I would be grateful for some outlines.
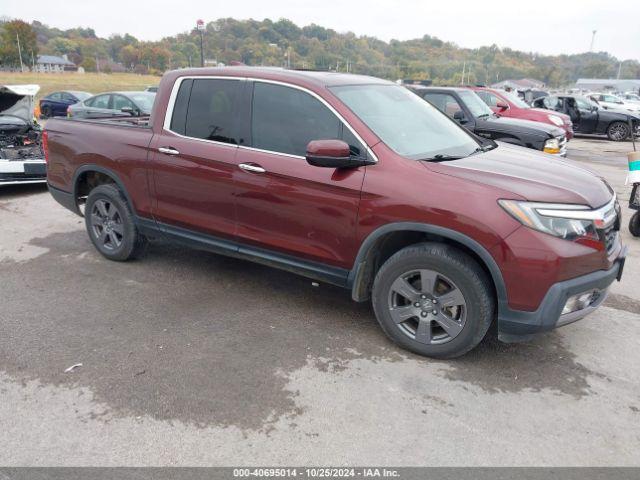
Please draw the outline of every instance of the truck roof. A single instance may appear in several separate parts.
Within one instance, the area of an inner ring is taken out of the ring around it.
[[[168,76],[176,77],[189,76],[235,76],[280,81],[302,85],[312,85],[318,87],[326,87],[342,85],[375,84],[381,84],[396,85],[392,82],[369,76],[323,71],[297,70],[291,70],[275,67],[228,66],[230,67],[198,68],[184,69],[168,72]]]

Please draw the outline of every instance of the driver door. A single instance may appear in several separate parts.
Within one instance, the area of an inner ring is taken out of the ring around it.
[[[360,195],[366,167],[340,169],[316,167],[307,163],[305,157],[307,144],[312,140],[329,139],[341,139],[349,144],[353,154],[366,157],[366,148],[322,101],[303,89],[255,80],[248,83],[250,108],[250,119],[242,136],[249,140],[238,149],[236,162],[239,166],[234,172],[238,240],[242,243],[266,249],[276,254],[282,254],[348,269],[357,251],[355,236]]]

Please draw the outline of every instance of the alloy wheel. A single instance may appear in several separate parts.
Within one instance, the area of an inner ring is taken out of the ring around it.
[[[102,199],[97,199],[93,205],[90,214],[91,230],[101,248],[108,250],[117,250],[122,244],[124,236],[124,228],[121,215],[116,207],[112,202]]]
[[[610,134],[613,140],[617,141],[621,141],[625,139],[628,135],[628,127],[622,123],[618,123],[611,126],[610,130]]]
[[[404,273],[393,282],[389,291],[388,306],[390,314],[397,327],[411,339],[424,344],[441,344],[449,342],[459,335],[463,329],[466,321],[467,305],[463,294],[454,282],[445,276],[435,271],[426,269],[421,269]]]

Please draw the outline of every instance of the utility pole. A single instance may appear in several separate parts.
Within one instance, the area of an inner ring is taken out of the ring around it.
[[[16,33],[17,43],[19,57],[20,65],[20,71],[23,72],[24,70],[24,68],[22,58],[20,42],[18,33]]]
[[[597,32],[597,30],[593,30],[592,33],[592,37],[590,47],[590,52],[593,52],[595,36]]]
[[[466,61],[464,61],[463,64],[463,68],[461,82],[461,83],[459,84],[464,85],[464,81],[466,66]]]
[[[620,79],[622,65],[623,61],[621,61],[620,60],[618,69],[617,73],[617,77],[615,78]]]
[[[205,24],[203,20],[199,19],[198,19],[196,23],[196,27],[199,33],[200,37],[200,51],[201,63],[201,67],[204,67],[204,62],[203,41],[203,35],[205,28]]]

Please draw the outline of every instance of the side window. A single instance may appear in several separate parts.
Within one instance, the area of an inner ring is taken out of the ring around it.
[[[62,96],[61,93],[57,93],[57,92],[50,95],[49,98],[50,99],[54,101],[60,101]]]
[[[186,117],[189,99],[193,82],[193,79],[186,79],[181,82],[174,105],[170,126],[170,130],[179,134],[185,135]]]
[[[355,136],[348,127],[342,124],[342,132],[341,139],[349,145],[351,155],[361,158],[366,158],[367,152],[365,147]]]
[[[450,117],[453,118],[456,112],[463,111],[459,104],[453,96],[449,94],[439,93],[426,93],[424,98],[433,104],[437,108],[444,113]]]
[[[186,114],[184,132],[185,136],[233,144],[238,144],[233,131],[234,119],[234,112],[240,87],[240,81],[236,80],[208,79],[195,79],[192,83]],[[180,92],[175,102],[179,112],[174,112],[174,116],[180,113],[182,107],[178,107],[177,100],[184,102],[186,92],[180,97]],[[180,123],[177,119],[176,128],[180,128]],[[172,127],[174,123],[172,118]]]
[[[63,101],[71,102],[75,102],[76,100],[73,96],[67,93],[63,93],[62,92],[61,97]]]
[[[542,101],[545,108],[548,109],[555,109],[558,105],[558,100],[556,97],[549,96],[545,97],[544,97]]]
[[[136,108],[132,101],[125,97],[121,95],[114,95],[113,98],[113,104],[112,108],[115,110],[120,110],[123,108],[130,108],[134,110],[136,110]]]
[[[95,97],[87,102],[85,103],[89,106],[95,108],[108,109],[109,107],[109,99],[110,95],[100,95]]]
[[[311,140],[328,139],[340,139],[342,134],[342,126],[340,120],[324,105],[317,99],[305,92],[294,88],[259,82],[255,82],[254,88],[251,125],[252,147],[277,152],[301,156],[306,155],[306,146]]]
[[[488,92],[480,90],[474,92],[489,106],[492,107],[496,107],[498,102],[500,101],[500,99],[494,95]]]

